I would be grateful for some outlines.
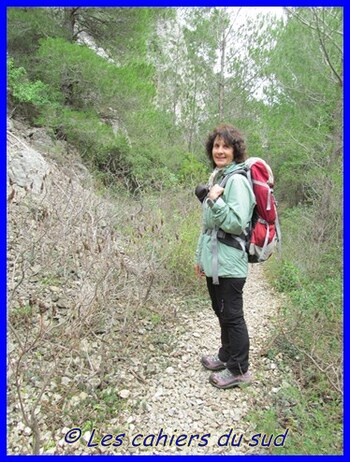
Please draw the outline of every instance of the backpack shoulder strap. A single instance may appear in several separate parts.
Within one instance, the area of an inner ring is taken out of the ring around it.
[[[245,168],[241,168],[236,170],[225,175],[221,181],[220,184],[221,187],[225,188],[226,185],[229,178],[234,175],[236,174],[240,174],[248,178],[248,173],[246,169]]]

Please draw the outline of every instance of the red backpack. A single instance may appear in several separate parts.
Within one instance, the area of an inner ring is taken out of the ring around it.
[[[277,246],[281,245],[281,236],[275,198],[273,193],[274,181],[274,177],[270,167],[262,158],[251,157],[246,162],[247,177],[252,187],[256,200],[256,205],[253,216],[248,248],[248,256],[249,262],[253,263],[265,261],[271,256]]]
[[[245,240],[245,247],[248,254],[248,262],[255,263],[266,261],[281,244],[281,236],[275,198],[273,194],[274,180],[273,174],[271,168],[263,159],[256,157],[250,157],[245,163],[245,168],[237,170],[226,176],[220,184],[224,188],[228,179],[231,175],[239,173],[244,175],[248,180],[254,193],[256,200],[256,205],[253,213],[252,222],[244,234],[238,237],[230,234],[230,237],[239,241],[242,247],[242,240]],[[229,245],[234,245],[226,238],[229,236],[221,236],[219,233],[218,238]]]

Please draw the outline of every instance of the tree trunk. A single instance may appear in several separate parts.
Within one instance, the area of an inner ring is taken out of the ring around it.
[[[64,28],[67,30],[68,34],[68,40],[72,42],[76,40],[75,29],[75,27],[77,19],[79,7],[75,7],[77,8],[64,8]]]
[[[223,31],[221,44],[220,45],[221,56],[220,60],[220,64],[219,87],[219,95],[218,110],[219,122],[223,121],[224,115],[224,105],[225,83],[225,62],[226,44],[226,40],[225,31]]]

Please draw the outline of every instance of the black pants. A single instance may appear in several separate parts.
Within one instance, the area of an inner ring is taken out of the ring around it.
[[[250,347],[248,332],[243,313],[243,288],[246,278],[219,278],[219,285],[214,285],[211,278],[206,278],[213,309],[219,320],[221,331],[221,347],[219,350],[219,359],[227,363],[227,367],[233,374],[243,374],[248,370],[249,364],[249,345]]]

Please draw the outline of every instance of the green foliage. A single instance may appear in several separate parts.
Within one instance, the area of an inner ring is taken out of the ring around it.
[[[287,209],[281,214],[283,243],[283,261],[276,259],[271,262],[270,268],[277,289],[287,293],[290,297],[292,302],[297,309],[301,308],[308,311],[315,311],[324,313],[326,317],[337,323],[341,322],[342,292],[342,254],[337,235],[336,225],[334,221],[328,227],[319,216],[320,211],[312,207],[301,206],[291,209]]]
[[[40,112],[42,112],[49,107],[53,108],[58,106],[59,94],[53,92],[51,87],[39,80],[31,81],[28,76],[25,68],[15,66],[13,58],[7,58],[7,72],[8,78],[7,82],[8,90],[12,105],[21,105],[24,112],[24,107],[30,110],[30,107],[35,108]]]
[[[123,173],[131,178],[131,189],[151,186],[160,189],[174,185],[176,181],[175,171],[181,159],[181,151],[173,142],[173,130],[164,114],[152,107],[152,99],[154,95],[154,87],[151,80],[153,70],[151,66],[139,60],[122,67],[118,67],[102,58],[86,47],[58,39],[49,39],[42,42],[38,53],[39,64],[37,68],[39,76],[64,94],[66,105],[72,108],[64,110],[54,123],[59,130],[76,146],[81,149],[83,157],[102,170]],[[117,114],[118,121],[123,119],[122,132],[128,132],[128,144],[124,135],[113,136],[110,126],[98,119],[102,116],[112,124]],[[115,165],[121,161],[121,168]]]
[[[59,286],[63,283],[62,282],[56,275],[49,274],[45,274],[47,275],[43,275],[39,282],[43,285],[46,286]]]
[[[189,185],[196,185],[205,181],[209,174],[209,170],[207,166],[198,160],[198,158],[193,154],[187,153],[184,158],[179,171],[178,176],[181,182],[181,183]]]
[[[33,312],[33,308],[31,305],[27,304],[26,305],[16,306],[11,312],[10,317],[10,321],[16,323],[24,322],[30,318],[32,317]]]
[[[25,67],[29,72],[31,67],[34,63],[35,52],[39,45],[39,40],[45,37],[67,37],[65,29],[61,25],[59,18],[59,9],[55,8],[15,8],[11,7],[7,9],[7,46],[9,54],[15,57],[16,61]]]
[[[158,19],[165,19],[175,12],[170,9],[154,8],[89,8],[80,7],[75,13],[80,26],[85,31],[94,38],[97,45],[105,50],[112,59],[116,59],[118,65],[126,65],[132,62],[137,62],[145,61],[148,49],[148,44],[146,38],[153,34],[153,29]]]
[[[175,233],[175,235],[172,233],[168,235],[169,240],[168,244],[171,250],[168,255],[168,258],[166,263],[168,270],[172,273],[174,282],[178,285],[191,291],[195,282],[194,277],[194,253],[198,240],[200,228],[199,230],[201,219],[201,209],[198,202],[197,208],[194,207],[180,222]]]
[[[292,262],[284,260],[281,265],[279,263],[278,270],[278,278],[276,282],[276,287],[279,291],[284,292],[292,292],[300,290],[302,286],[302,282],[303,276],[302,278],[301,272]]]
[[[66,41],[60,38],[50,38],[41,41],[37,56],[38,61],[37,70],[38,75],[45,82],[50,83],[57,91],[61,91],[65,97],[66,104],[77,109],[93,108],[100,113],[109,117],[116,111],[119,117],[123,117],[128,111],[137,109],[140,104],[148,104],[154,95],[154,88],[150,81],[152,73],[152,67],[144,63],[134,63],[126,67],[120,68],[110,63],[87,47]]]
[[[318,319],[326,319],[335,323],[339,323],[342,313],[342,281],[341,274],[335,277],[330,277],[327,273],[319,282],[312,279],[305,274],[290,261],[284,260],[275,273],[276,280],[275,286],[278,290],[288,294],[291,305],[290,312],[299,311],[303,314],[308,313],[312,319],[316,312]]]
[[[68,109],[63,109],[59,114],[55,114],[51,120],[47,117],[38,121],[47,126],[56,133],[78,149],[83,159],[92,166],[104,172],[108,172],[117,175],[122,175],[128,171],[127,157],[130,149],[129,143],[126,137],[120,132],[115,134],[111,126],[102,122],[94,111],[76,111]]]
[[[158,326],[162,321],[162,317],[159,313],[151,311],[151,310],[146,307],[143,307],[138,310],[137,314],[140,319],[149,321],[152,325],[154,327]]]
[[[341,397],[342,379],[342,346],[343,342],[342,307],[342,272],[333,268],[341,266],[341,258],[329,241],[322,247],[311,239],[305,244],[298,220],[293,227],[299,230],[298,235],[292,227],[283,244],[283,262],[275,260],[270,262],[269,271],[272,281],[277,289],[287,294],[283,312],[283,323],[274,335],[276,351],[282,352],[294,367],[294,372],[299,377],[300,390],[295,390],[298,394],[297,405],[288,416],[288,425],[291,421],[299,423],[289,436],[289,444],[285,447],[286,454],[340,454],[342,442],[341,433],[342,411]],[[300,216],[306,211],[294,210],[288,218],[288,223]],[[260,415],[259,422],[264,421],[265,415]],[[299,435],[306,435],[301,442]],[[285,391],[281,391],[282,398]]]
[[[339,274],[337,278],[332,278],[326,277],[321,283],[319,282],[309,281],[303,288],[303,290],[296,292],[292,294],[292,301],[297,305],[302,306],[304,310],[313,311],[317,310],[318,315],[325,321],[325,317],[329,321],[336,323],[340,321],[342,314],[342,280]]]
[[[291,338],[283,338],[281,343],[290,345],[302,353],[302,364],[298,368],[305,374],[303,391],[310,402],[315,402],[314,392],[326,393],[330,386],[339,393],[341,386],[342,348],[342,213],[340,205],[342,201],[341,170],[342,132],[342,92],[338,77],[342,77],[339,65],[342,46],[340,36],[335,32],[341,23],[329,25],[338,18],[336,10],[297,9],[294,13],[303,20],[291,15],[287,24],[276,31],[276,46],[269,56],[268,67],[273,75],[272,83],[267,92],[271,105],[262,112],[266,124],[268,137],[272,142],[269,147],[276,166],[279,196],[285,207],[281,215],[283,240],[283,265],[274,260],[270,269],[273,273],[277,288],[286,292],[289,300],[285,308],[284,332],[293,332]],[[309,419],[316,436],[334,431],[324,416],[325,408],[319,407],[317,419]],[[322,443],[314,436],[312,449],[324,453],[333,446],[330,437]],[[342,408],[338,405],[329,409],[329,420],[340,418]],[[317,34],[317,29],[327,31],[327,48],[331,53],[326,60],[323,52],[325,34]],[[310,452],[309,445],[305,442],[304,447]]]
[[[328,8],[321,9],[311,8],[299,8],[293,10],[286,23],[282,23],[274,29],[272,37],[274,46],[261,57],[256,54],[256,60],[260,62],[262,75],[270,82],[265,88],[266,107],[262,112],[262,120],[269,143],[275,174],[283,180],[282,199],[292,206],[304,201],[313,203],[319,194],[323,194],[323,183],[314,184],[313,179],[321,175],[331,175],[338,167],[339,157],[342,147],[342,102],[342,73],[340,64],[342,60],[341,15],[338,9]]]
[[[138,110],[126,115],[125,122],[132,145],[132,149],[129,154],[128,161],[132,168],[132,173],[135,181],[141,189],[146,190],[148,188],[159,190],[166,188],[172,188],[178,184],[178,179],[177,175],[185,154],[183,147],[178,143],[177,138],[181,136],[179,132],[172,124],[171,117],[158,109],[149,107],[145,108],[141,107]]]
[[[273,409],[265,410],[256,410],[250,417],[255,424],[258,432],[269,434],[283,434],[288,428],[288,432],[284,446],[271,448],[270,452],[274,455],[339,455],[343,453],[343,442],[342,419],[337,418],[341,404],[340,400],[330,391],[324,390],[324,394],[307,394],[286,382],[276,396]]]

